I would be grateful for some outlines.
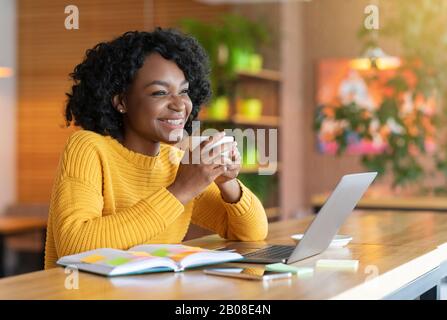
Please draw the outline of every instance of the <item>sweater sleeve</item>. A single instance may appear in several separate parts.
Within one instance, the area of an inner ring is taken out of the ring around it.
[[[242,193],[241,197],[237,203],[227,203],[222,199],[219,188],[213,183],[200,195],[195,200],[192,215],[192,222],[200,226],[218,233],[222,237],[230,240],[257,241],[265,239],[268,231],[268,224],[265,211],[259,199],[242,183],[238,180]]]
[[[111,215],[103,216],[102,177],[101,161],[98,150],[86,140],[78,137],[69,142],[59,166],[50,206],[50,218],[58,257],[102,247],[112,247],[120,249],[126,249],[132,246],[143,243],[165,230],[184,210],[184,206],[165,187],[160,187],[132,206],[118,211]]]

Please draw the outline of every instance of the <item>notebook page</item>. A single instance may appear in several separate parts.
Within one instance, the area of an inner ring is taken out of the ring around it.
[[[58,260],[58,264],[65,265],[73,265],[82,270],[98,273],[111,276],[143,272],[141,271],[150,272],[150,268],[163,267],[167,267],[173,270],[177,270],[178,268],[176,264],[171,259],[154,256],[143,252],[122,251],[114,249],[102,248],[64,257]]]
[[[198,252],[194,254],[190,255],[186,257],[181,260],[180,265],[182,268],[189,268],[197,266],[213,264],[228,262],[235,261],[243,259],[243,256],[235,252],[215,251],[205,251],[203,252]]]

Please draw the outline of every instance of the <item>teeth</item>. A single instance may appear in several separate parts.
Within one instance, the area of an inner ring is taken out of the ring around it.
[[[169,123],[169,124],[178,125],[182,124],[183,123],[183,119],[179,119],[173,120],[168,119],[168,120],[165,121]]]

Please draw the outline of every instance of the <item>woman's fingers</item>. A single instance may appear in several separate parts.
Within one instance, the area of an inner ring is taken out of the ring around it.
[[[212,170],[212,172],[213,180],[219,176],[225,174],[227,171],[227,167],[224,165],[216,165]]]
[[[239,151],[237,147],[237,143],[233,150],[232,157],[233,162],[237,164],[240,164],[241,160],[241,157]]]
[[[210,146],[215,143],[222,139],[225,135],[225,132],[218,132],[200,144],[200,147],[202,151],[209,149],[209,145]]]
[[[228,175],[230,177],[237,174],[240,169],[240,161],[241,157],[235,141],[227,143],[220,143],[219,145],[212,147],[213,144],[215,144],[225,136],[224,132],[220,132],[200,144],[200,158],[199,165],[203,167],[210,177],[215,177]]]
[[[240,165],[236,164],[232,164],[234,165],[227,165],[227,169],[228,171],[232,171],[240,168]]]
[[[206,151],[204,150],[202,153],[202,162],[205,164],[219,163],[222,164],[224,159],[229,157],[224,154],[226,153],[230,154],[232,150],[234,142],[231,143],[225,143],[215,147],[210,150]]]

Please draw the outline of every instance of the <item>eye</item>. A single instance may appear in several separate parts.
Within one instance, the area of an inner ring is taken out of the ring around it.
[[[182,94],[187,94],[185,95],[189,94],[189,89],[187,88],[188,89],[184,89],[179,93]]]
[[[162,90],[158,90],[160,91],[156,91],[151,94],[153,96],[163,96],[167,94],[167,92]]]

